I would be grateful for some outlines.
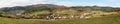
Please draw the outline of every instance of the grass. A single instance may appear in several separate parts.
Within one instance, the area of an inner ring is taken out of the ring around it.
[[[0,24],[34,24],[34,22],[25,20],[21,20],[13,19],[4,18],[0,17]]]
[[[51,22],[45,22],[43,23],[50,24],[120,24],[120,17],[116,16],[118,17],[111,17],[101,18],[97,18],[85,19],[75,19],[69,20],[71,19],[63,20],[59,20]]]
[[[27,20],[19,19],[12,19],[4,18],[0,18],[0,24],[120,24],[120,16],[115,16],[113,17],[108,17],[96,18],[84,19],[68,19],[58,20],[60,19],[53,21],[37,21],[29,20],[25,19]]]

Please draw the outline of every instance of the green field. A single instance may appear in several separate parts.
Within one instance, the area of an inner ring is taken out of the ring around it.
[[[34,24],[34,22],[30,21],[24,20],[12,19],[4,18],[0,17],[0,24]]]
[[[39,20],[29,19],[15,19],[3,18],[1,16],[0,20],[0,24],[120,24],[120,16],[115,16],[113,17],[108,17],[96,18],[84,19],[60,19],[59,21],[59,19],[52,21],[44,21],[37,19]]]

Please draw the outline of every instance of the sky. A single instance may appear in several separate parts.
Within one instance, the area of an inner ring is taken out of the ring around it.
[[[107,6],[116,7],[120,7],[120,0],[0,0],[0,8],[4,7],[8,7],[19,6],[24,6],[29,5],[42,4],[54,4],[58,5],[71,6],[91,6],[95,5],[100,6]]]

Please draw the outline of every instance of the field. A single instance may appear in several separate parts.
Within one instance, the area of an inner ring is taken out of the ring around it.
[[[29,22],[31,21],[24,20],[12,19],[4,18],[0,17],[0,24],[33,24],[35,22]]]
[[[39,19],[14,19],[4,18],[0,17],[0,24],[120,24],[120,16],[114,16],[112,17],[108,17],[96,18],[84,19],[60,19],[59,21],[59,19],[51,21],[50,20],[46,21],[48,20],[44,21],[46,20],[43,21]]]

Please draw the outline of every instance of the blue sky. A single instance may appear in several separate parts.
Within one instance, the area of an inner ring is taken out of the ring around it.
[[[59,5],[72,6],[91,6],[95,5],[102,6],[107,6],[116,7],[120,7],[120,0],[0,0],[0,8],[3,7],[8,7],[19,6],[23,6],[36,4],[54,4]]]

